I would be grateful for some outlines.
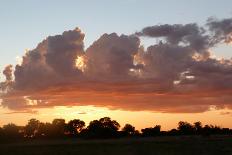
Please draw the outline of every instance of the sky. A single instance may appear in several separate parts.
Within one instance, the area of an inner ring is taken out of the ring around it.
[[[200,120],[204,123],[216,124],[232,128],[232,124],[228,121],[232,118],[230,92],[232,88],[231,62],[223,62],[217,60],[223,58],[230,61],[232,46],[224,38],[232,34],[224,31],[223,19],[232,19],[232,1],[228,0],[217,1],[205,0],[201,1],[189,0],[174,1],[170,0],[120,0],[116,1],[110,0],[83,0],[51,1],[23,0],[18,1],[8,0],[0,0],[0,17],[1,21],[0,38],[0,71],[5,70],[9,79],[5,81],[5,76],[1,73],[0,80],[8,84],[11,91],[0,96],[2,100],[2,106],[0,110],[0,125],[12,122],[23,125],[31,118],[37,118],[43,121],[49,121],[57,117],[64,117],[68,119],[79,117],[87,122],[105,116],[109,116],[123,124],[130,122],[139,128],[161,124],[165,130],[175,127],[180,120],[192,122]],[[161,33],[166,28],[169,23],[168,29],[180,31],[188,31],[190,37],[203,41],[204,47],[196,44],[193,39],[181,40],[175,33],[171,34]],[[218,36],[210,36],[212,40],[216,40],[211,47],[207,42],[207,33],[214,33]],[[189,60],[189,56],[198,54],[200,60]],[[184,44],[190,44],[183,47],[173,42],[173,38]],[[76,71],[69,67],[73,62],[75,55]],[[138,57],[136,64],[130,64],[130,61],[134,61],[134,55]],[[207,32],[202,34],[199,27],[204,27]],[[205,28],[206,23],[210,24],[212,31]],[[41,55],[48,53],[45,58],[37,58]],[[160,37],[165,44],[159,46]],[[197,22],[198,26],[192,25],[184,25]],[[140,45],[146,46],[141,53]],[[165,51],[166,55],[159,54],[160,51]],[[182,26],[174,26],[173,24],[182,24]],[[10,64],[14,67],[4,68]],[[158,45],[145,49],[153,44]],[[26,56],[22,63],[22,55]],[[210,50],[211,56],[206,56]],[[206,21],[213,17],[213,21]],[[186,84],[195,81],[192,85]],[[13,71],[15,76],[10,76]],[[18,63],[20,67],[14,66]],[[136,37],[131,35],[136,33]],[[110,69],[106,68],[109,64]],[[185,57],[180,52],[184,53]]]

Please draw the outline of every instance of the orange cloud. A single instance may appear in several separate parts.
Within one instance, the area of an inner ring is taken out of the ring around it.
[[[207,22],[208,30],[195,24],[158,25],[144,28],[142,31],[131,35],[104,34],[89,47],[85,51],[83,41],[85,35],[77,28],[73,30],[67,31],[60,35],[50,36],[44,40],[34,49],[29,51],[23,56],[22,63],[15,66],[14,71],[14,77],[12,66],[7,66],[3,73],[6,77],[6,81],[0,83],[1,92],[2,106],[17,111],[33,111],[39,108],[44,108],[56,106],[77,106],[90,105],[104,107],[111,109],[117,109],[137,111],[154,111],[170,113],[192,113],[208,111],[212,108],[219,109],[228,108],[232,108],[232,99],[231,95],[232,87],[232,62],[230,59],[218,60],[211,57],[209,52],[212,47],[222,42],[226,42],[232,31],[232,19],[218,20],[214,19]],[[145,50],[140,43],[140,36],[163,38],[160,43],[152,45]]]

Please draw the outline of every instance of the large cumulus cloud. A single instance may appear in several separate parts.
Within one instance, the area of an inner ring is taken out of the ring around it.
[[[3,72],[7,79],[0,84],[1,92],[2,106],[15,110],[30,111],[38,108],[58,106],[77,106],[90,105],[107,107],[111,109],[134,110],[143,110],[165,112],[203,112],[209,110],[213,107],[217,109],[228,108],[232,108],[232,61],[229,59],[218,59],[211,57],[211,49],[221,43],[230,43],[232,31],[232,19],[225,19],[221,20],[209,18],[205,26],[199,26],[195,23],[169,25],[171,24],[158,25],[146,27],[140,31],[130,35],[104,34],[90,46],[84,50],[84,35],[79,28],[69,31],[65,31],[62,35],[50,36],[43,41],[34,49],[25,54],[21,65],[11,66],[7,66]],[[140,37],[159,38],[160,42],[150,46],[146,49],[140,44]]]
[[[66,31],[61,35],[54,36],[50,36],[38,44],[36,48],[32,50],[27,52],[23,58],[22,64],[15,67],[15,71],[14,73],[15,77],[15,81],[14,86],[16,90],[21,89],[23,90],[30,89],[34,90],[38,88],[46,88],[52,85],[69,82],[69,80],[73,80],[73,78],[80,78],[81,72],[75,67],[75,63],[76,57],[83,54],[84,50],[84,46],[83,42],[84,36],[80,29],[76,28],[75,30],[70,31]]]
[[[95,79],[104,80],[124,80],[128,78],[130,73],[130,69],[135,69],[139,68],[133,63],[134,57],[138,51],[140,43],[139,38],[135,36],[129,36],[123,35],[119,36],[115,33],[111,33],[113,34],[104,34],[88,48],[85,55],[87,60],[86,67],[86,73],[90,76]]]

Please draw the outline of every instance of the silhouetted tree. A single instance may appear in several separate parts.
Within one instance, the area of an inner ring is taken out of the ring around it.
[[[111,138],[116,137],[118,136],[118,132],[117,132],[120,127],[119,123],[117,121],[113,120],[110,119],[112,118],[106,117],[105,117],[98,120],[94,120],[90,122],[88,127],[86,128],[88,129],[83,130],[82,135],[83,135],[89,138]]]
[[[98,120],[94,120],[90,122],[87,128],[85,128],[85,122],[81,120],[77,119],[71,120],[66,124],[64,119],[55,119],[50,123],[43,123],[38,120],[34,119],[30,119],[27,124],[23,127],[16,126],[16,125],[11,123],[3,126],[0,130],[0,139],[3,143],[8,139],[12,140],[18,139],[21,137],[31,137],[35,138],[39,137],[52,138],[63,138],[68,135],[71,136],[79,136],[85,138],[113,138],[125,136],[132,137],[140,136],[141,135],[145,137],[171,135],[200,135],[207,136],[219,134],[232,135],[232,129],[226,128],[222,128],[218,126],[214,125],[206,125],[203,127],[201,122],[197,122],[193,123],[193,125],[187,122],[179,121],[177,129],[172,129],[169,131],[161,131],[161,126],[157,125],[153,127],[141,129],[141,134],[136,130],[134,126],[127,124],[123,127],[121,131],[118,131],[121,125],[116,121],[108,117],[105,117]]]
[[[222,130],[219,126],[207,125],[205,125],[203,129],[203,135],[205,136],[209,136],[213,134],[220,134]]]
[[[185,135],[194,134],[194,130],[195,132],[194,128],[190,123],[181,121],[178,123],[178,129],[181,134]]]
[[[167,132],[167,135],[175,136],[179,134],[178,130],[176,129],[171,129],[171,130]]]
[[[198,122],[193,123],[194,131],[195,129],[195,134],[200,135],[202,132],[202,127],[203,129],[202,124],[202,123],[198,121]]]
[[[135,127],[130,124],[125,124],[124,128],[123,126],[121,133],[122,131],[122,136],[138,136],[139,134],[139,133],[136,129],[135,131]]]
[[[20,134],[20,127],[19,127],[16,125],[12,123],[10,123],[8,124],[3,126],[3,131],[2,129],[4,138],[19,138],[23,136]]]
[[[24,133],[26,137],[31,137],[31,138],[36,136],[36,135],[38,132],[39,124],[40,124],[39,120],[34,119],[31,119],[27,122],[29,123],[25,126]]]
[[[141,130],[142,132],[142,136],[148,137],[152,136],[156,136],[160,135],[160,131],[161,127],[160,125],[156,125],[155,127],[151,128],[146,128]]]
[[[197,134],[201,134],[202,130],[202,123],[198,121],[199,122],[195,122],[194,124],[195,132]]]
[[[73,119],[75,120],[70,120],[67,125],[67,130],[69,135],[73,136],[77,136],[83,129],[85,126],[85,122],[81,120],[77,119]]]
[[[4,139],[3,138],[3,130],[0,126],[0,140]]]
[[[66,127],[65,120],[63,119],[54,119],[52,122],[52,132],[50,136],[55,137],[64,137]]]
[[[232,134],[231,130],[232,131],[232,130],[228,129],[230,128],[222,128],[221,130],[221,134],[225,135],[229,135]]]
[[[205,125],[203,129],[202,130],[202,135],[205,136],[210,136],[211,134],[211,127],[209,125]]]
[[[55,135],[53,130],[54,128],[52,124],[50,123],[40,123],[38,131],[38,134],[42,137],[54,137],[57,135]]]

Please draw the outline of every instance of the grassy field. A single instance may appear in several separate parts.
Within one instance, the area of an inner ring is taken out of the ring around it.
[[[80,140],[74,139],[70,140],[34,140],[4,144],[0,144],[0,154],[3,155],[75,155],[125,155],[123,154],[130,155],[227,155],[232,154],[232,137],[224,137],[221,136],[217,137],[210,137],[206,138],[200,137],[163,137],[149,138],[127,139],[105,140]]]

